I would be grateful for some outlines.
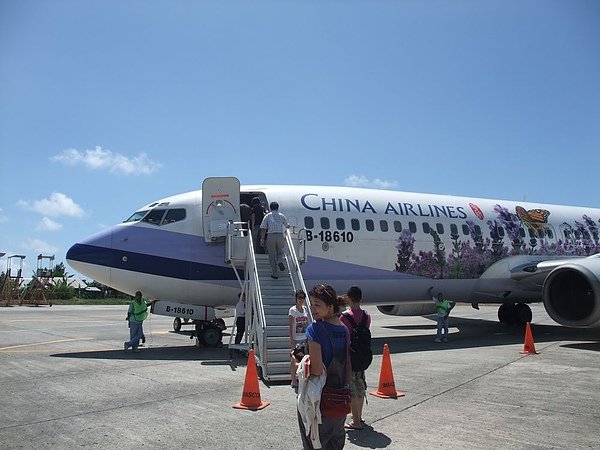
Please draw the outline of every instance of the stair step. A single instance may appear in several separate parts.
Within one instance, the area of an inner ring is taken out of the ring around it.
[[[267,333],[268,339],[272,337],[284,337],[288,339],[289,342],[289,326],[287,325],[272,325],[268,324],[267,327]]]
[[[268,372],[271,374],[278,373],[283,373],[287,372],[289,376],[289,367],[290,363],[289,359],[286,361],[269,362],[267,365]]]
[[[287,319],[289,311],[289,306],[285,305],[269,305],[264,307],[265,316],[268,315],[272,315],[274,316],[285,317],[287,321]]]
[[[264,378],[267,379],[269,381],[291,381],[291,378],[289,373],[285,374],[273,374],[272,376],[266,377]]]
[[[272,326],[285,326],[288,330],[288,334],[289,332],[289,320],[287,315],[284,316],[280,315],[274,315],[268,314],[265,310],[265,317],[269,328]]]
[[[291,356],[290,358],[290,353],[289,344],[287,347],[283,348],[272,348],[268,350],[268,360],[271,361],[283,361],[287,360],[289,363]]]
[[[289,343],[290,341],[289,336],[268,336],[267,339],[267,347],[268,349],[279,348],[289,348]]]

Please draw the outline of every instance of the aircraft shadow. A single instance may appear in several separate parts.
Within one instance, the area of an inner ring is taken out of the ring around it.
[[[227,365],[233,367],[246,366],[247,358],[232,358],[227,346],[210,348],[208,347],[199,348],[192,345],[187,346],[149,347],[140,347],[140,351],[136,353],[130,350],[126,352],[122,349],[76,352],[51,354],[50,357],[65,358],[96,359],[109,360],[175,361],[199,361],[203,364],[210,365]]]
[[[371,346],[375,355],[382,355],[384,344],[388,344],[391,353],[404,353],[441,350],[523,344],[525,332],[524,327],[504,325],[496,321],[455,317],[451,317],[449,343],[434,343],[436,325],[432,324],[397,326],[386,326],[381,328],[402,331],[411,331],[412,335],[404,336],[373,337]],[[186,346],[142,347],[139,353],[118,349],[50,354],[50,357],[115,360],[180,361],[199,361],[204,365],[217,365],[230,366],[233,371],[238,367],[247,367],[247,355],[230,351],[227,345],[213,348],[207,347],[199,348],[193,345]],[[537,325],[534,322],[531,326],[535,344],[560,341],[588,341],[562,344],[561,347],[590,351],[600,351],[600,329],[586,329],[570,328],[558,325]],[[419,334],[413,334],[419,330],[424,330]],[[183,332],[173,334],[188,334]]]
[[[425,324],[421,326],[410,325],[406,327],[402,326],[387,326],[382,328],[404,330],[423,330],[422,334],[406,336],[373,337],[371,346],[374,354],[379,355],[383,354],[383,347],[386,342],[391,353],[405,353],[425,351],[435,351],[451,349],[474,348],[507,345],[524,344],[525,332],[525,327],[505,325],[495,321],[454,317],[450,317],[450,324],[449,343],[435,343],[436,325]],[[562,346],[575,349],[600,351],[600,329],[590,329],[570,328],[559,325],[536,325],[534,322],[531,326],[534,343],[556,342],[561,340],[574,341],[594,341],[586,343],[565,344]]]
[[[600,342],[586,342],[584,343],[576,343],[560,345],[562,346],[560,347],[569,348],[581,350],[584,350],[600,352]]]

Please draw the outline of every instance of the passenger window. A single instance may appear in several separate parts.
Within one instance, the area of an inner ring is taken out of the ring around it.
[[[330,226],[329,218],[325,217],[321,217],[320,221],[321,227],[322,229],[327,230],[331,227]]]
[[[439,223],[437,223],[436,226],[437,233],[441,235],[442,234],[444,233],[444,229],[443,224]]]
[[[342,218],[337,218],[336,221],[336,226],[337,230],[345,230],[345,220]]]
[[[417,228],[416,223],[411,221],[410,223],[409,221],[409,228],[410,232],[414,234],[415,233],[417,232]]]
[[[380,220],[380,228],[382,232],[387,232],[388,230],[388,222],[385,220]]]
[[[456,224],[451,224],[450,227],[450,231],[452,235],[458,235],[458,228]]]
[[[526,235],[525,231],[522,227],[519,229],[519,233],[522,238],[524,238]]]
[[[474,228],[475,233],[477,236],[481,236],[482,235],[482,231],[480,226],[479,225],[475,225]]]
[[[429,234],[430,232],[430,227],[428,223],[426,222],[425,221],[422,225],[423,232],[426,234]]]
[[[550,228],[546,228],[545,231],[546,234],[549,239],[554,239],[552,230]]]
[[[536,236],[535,232],[533,231],[535,230],[530,229],[528,230],[529,234],[530,239],[531,238],[535,238]]]
[[[464,235],[468,235],[470,234],[470,230],[468,226],[469,225],[463,224],[462,226],[462,230]]]
[[[369,219],[368,218],[365,222],[366,227],[367,231],[374,231],[374,224],[373,220]]]
[[[181,209],[177,208],[179,209],[174,209],[168,210],[162,222],[163,225],[172,223],[180,221],[183,221],[186,217],[186,210],[182,208]]]
[[[166,211],[167,210],[161,209],[156,209],[152,210],[144,217],[142,221],[153,225],[160,225],[163,217]]]
[[[584,230],[583,233],[584,238],[588,240],[592,239],[591,238],[591,237],[588,231],[586,230]]]
[[[402,226],[400,221],[394,221],[394,230],[397,232],[401,232],[402,230]]]
[[[498,226],[500,227],[497,227],[498,233],[501,238],[503,238],[505,235],[505,231],[503,227],[502,226]]]
[[[357,231],[361,230],[360,229],[360,221],[357,219],[351,219],[351,226],[352,230]]]
[[[314,221],[313,217],[307,216],[305,216],[304,221],[304,225],[306,229],[314,229]]]

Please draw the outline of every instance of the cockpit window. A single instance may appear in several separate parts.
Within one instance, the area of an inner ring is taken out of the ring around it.
[[[167,225],[176,222],[183,221],[186,217],[186,210],[183,208],[166,209],[156,208],[151,210],[146,210],[135,212],[131,217],[124,221],[124,223],[142,221],[154,225]]]
[[[148,210],[144,210],[142,211],[138,211],[136,212],[126,220],[125,219],[124,223],[131,222],[136,222],[141,220],[148,212]]]
[[[162,221],[162,219],[166,211],[165,209],[153,209],[144,217],[142,221],[148,223],[155,225],[160,225]]]
[[[162,222],[163,225],[172,223],[184,220],[186,217],[186,210],[182,208],[178,209],[172,209],[168,210]]]

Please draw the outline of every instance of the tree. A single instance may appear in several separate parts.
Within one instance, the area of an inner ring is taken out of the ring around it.
[[[53,272],[53,277],[68,277],[65,266],[63,262],[60,263],[54,267]]]
[[[75,293],[75,289],[70,286],[66,276],[63,276],[62,279],[57,281],[53,286],[51,294],[51,298],[56,299],[69,299],[73,298]]]

